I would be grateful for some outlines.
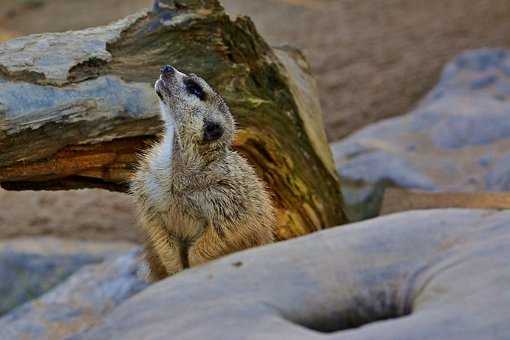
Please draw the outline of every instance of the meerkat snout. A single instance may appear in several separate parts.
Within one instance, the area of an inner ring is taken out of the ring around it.
[[[156,81],[155,85],[155,89],[156,93],[161,101],[165,103],[165,96],[162,94],[166,94],[168,97],[172,93],[171,89],[173,80],[172,78],[176,75],[176,70],[170,65],[166,65],[160,69],[160,78]]]
[[[166,66],[162,67],[160,71],[161,75],[166,76],[170,76],[175,73],[175,69],[170,65],[164,65]]]

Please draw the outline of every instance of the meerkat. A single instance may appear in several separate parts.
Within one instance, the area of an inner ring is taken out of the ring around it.
[[[235,122],[223,98],[201,78],[193,74],[187,75],[168,65],[161,69],[161,74],[155,85],[155,92],[159,99],[161,116],[164,123],[164,132],[160,141],[144,154],[132,179],[131,192],[137,204],[140,224],[147,237],[146,252],[152,280],[156,281],[185,269],[236,251],[273,242],[275,219],[271,199],[265,186],[245,159],[231,148],[235,130]]]

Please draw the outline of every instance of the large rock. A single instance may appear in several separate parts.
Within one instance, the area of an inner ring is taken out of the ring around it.
[[[124,255],[108,260],[103,263],[84,267],[63,283],[39,298],[19,307],[0,319],[0,339],[61,339],[86,329],[99,322],[110,312],[121,303],[133,295],[144,289],[148,285],[145,279],[147,275],[146,267],[140,256],[140,250],[133,250]]]
[[[121,242],[114,242],[104,243],[66,240],[51,238],[25,238],[0,241],[0,292],[0,315],[23,303],[36,298],[61,282],[85,265],[101,262],[113,256],[117,256],[133,248],[132,244]]]
[[[98,267],[85,268],[68,281],[37,301],[21,308],[0,320],[0,338],[55,338],[74,335],[73,339],[232,339],[409,339],[508,339],[510,335],[510,267],[507,262],[510,257],[510,213],[478,210],[436,210],[409,212],[324,231],[290,241],[238,253],[175,275],[130,297],[135,292],[145,287],[137,278],[142,267],[133,253]]]
[[[507,50],[486,49],[464,53],[445,67],[440,82],[419,104],[415,110],[404,116],[383,121],[367,127],[345,139],[332,145],[338,172],[342,179],[344,195],[351,217],[356,219],[370,217],[377,213],[384,187],[388,186],[433,191],[510,191],[510,97],[510,54]]]

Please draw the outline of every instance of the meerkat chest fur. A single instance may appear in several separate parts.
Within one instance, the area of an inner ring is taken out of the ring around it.
[[[184,150],[175,137],[174,126],[166,124],[166,131],[162,140],[150,153],[148,164],[147,173],[144,177],[148,205],[154,209],[165,228],[172,236],[181,240],[194,240],[202,234],[208,222],[208,217],[204,209],[208,203],[206,199],[200,199],[200,192],[205,192],[214,188],[226,174],[222,166],[218,166],[222,159],[215,160],[213,164],[205,164],[201,158],[188,150]]]
[[[147,208],[154,211],[166,230],[171,236],[183,241],[194,241],[204,233],[206,227],[211,224],[219,228],[231,224],[234,218],[248,212],[249,205],[246,200],[261,198],[252,196],[261,190],[260,183],[251,167],[235,152],[227,148],[215,151],[211,157],[204,157],[197,148],[182,145],[175,135],[174,126],[166,123],[166,131],[161,141],[149,152],[148,157],[146,172],[143,176]]]

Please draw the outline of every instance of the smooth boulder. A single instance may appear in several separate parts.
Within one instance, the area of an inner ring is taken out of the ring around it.
[[[14,309],[0,319],[0,339],[63,339],[85,330],[102,321],[105,316],[121,303],[148,286],[146,266],[142,259],[139,249],[134,249],[122,255],[106,260],[102,263],[83,267],[65,281],[42,296]]]
[[[332,145],[336,166],[342,182],[342,189],[351,219],[360,219],[375,216],[378,212],[384,190],[387,186],[436,192],[510,191],[510,121],[510,52],[502,49],[483,49],[467,52],[459,56],[445,67],[438,85],[408,114],[373,124]]]
[[[64,280],[85,265],[100,263],[109,258],[117,256],[133,248],[133,245],[125,242],[111,242],[107,243],[67,240],[48,237],[27,237],[0,241],[0,293],[0,315],[23,303],[38,297]]]
[[[119,306],[95,327],[74,337],[78,339],[222,339],[375,339],[384,340],[405,339],[409,340],[428,339],[510,339],[510,268],[508,260],[510,256],[510,213],[480,210],[434,210],[402,213],[316,233],[305,237],[235,254],[201,267],[185,271],[146,289]]]

